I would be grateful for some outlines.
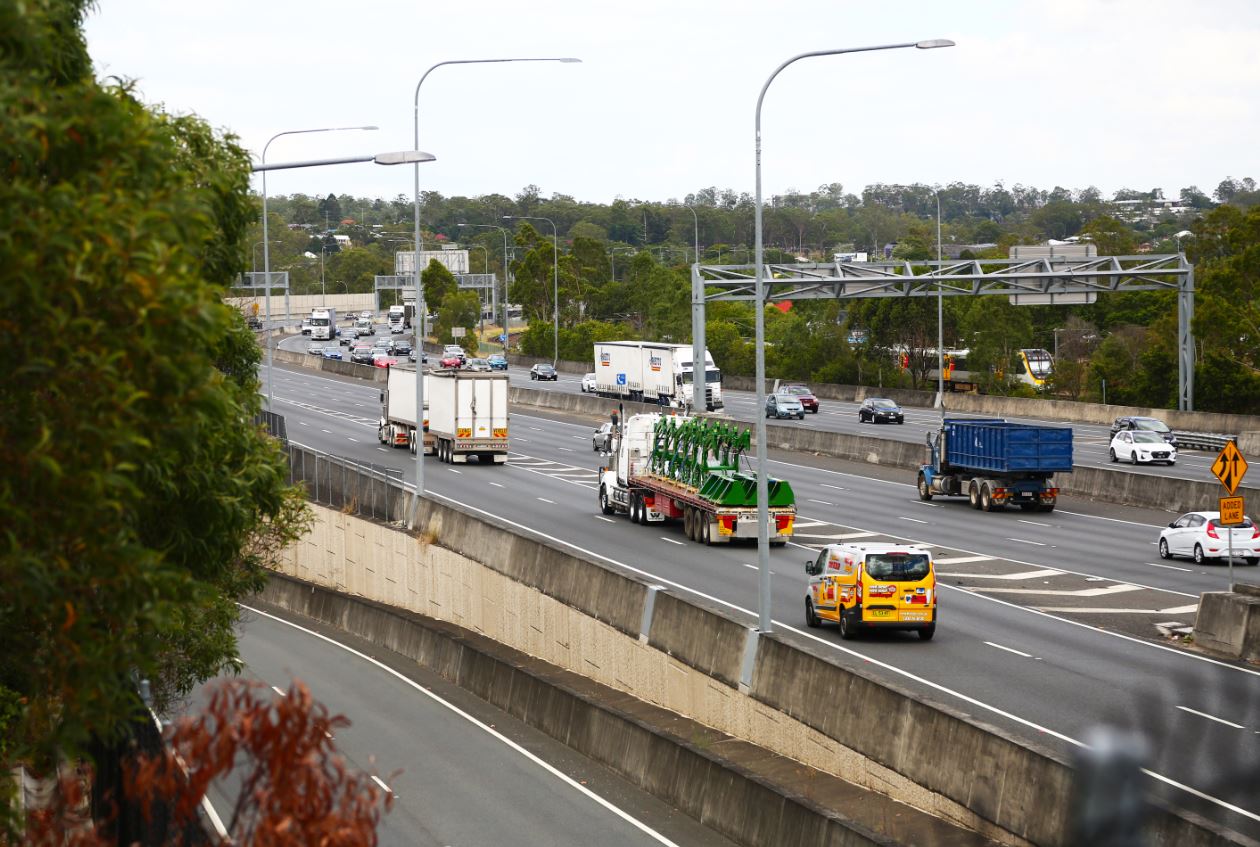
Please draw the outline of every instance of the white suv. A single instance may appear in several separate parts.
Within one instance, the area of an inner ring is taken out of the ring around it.
[[[1252,567],[1260,562],[1260,531],[1249,517],[1244,516],[1241,524],[1230,529],[1220,523],[1219,511],[1200,511],[1183,514],[1161,531],[1158,546],[1160,558],[1167,559],[1177,556],[1191,557],[1197,565],[1207,558],[1220,559],[1228,558],[1231,545],[1234,556]]]
[[[580,390],[585,393],[592,393],[596,391],[596,373],[589,373],[584,375],[581,381]]]

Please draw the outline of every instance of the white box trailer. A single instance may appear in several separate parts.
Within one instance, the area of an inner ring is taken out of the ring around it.
[[[389,367],[387,384],[381,393],[381,413],[378,426],[378,442],[394,447],[408,447],[414,455],[415,449],[416,413],[416,370],[400,364]],[[433,436],[428,430],[428,414],[424,423],[424,454],[429,455],[434,454],[435,444]],[[433,380],[426,375],[425,392],[425,407],[427,413],[431,407],[428,393]]]
[[[594,346],[596,393],[605,397],[673,406],[692,405],[692,350],[690,346],[637,341],[598,342]],[[712,356],[706,351],[704,409],[714,411],[723,407],[720,373],[713,364]]]
[[[317,308],[312,311],[310,319],[311,323],[311,340],[323,340],[332,341],[336,339],[337,322],[336,311],[332,308]]]
[[[430,373],[425,385],[429,411],[429,434],[434,437],[436,454],[441,461],[452,463],[467,463],[469,456],[476,456],[480,463],[506,463],[508,454],[508,401],[509,375],[502,372],[471,372],[456,370],[437,370]]]

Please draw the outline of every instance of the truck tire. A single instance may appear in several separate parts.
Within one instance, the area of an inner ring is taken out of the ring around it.
[[[853,640],[857,635],[857,626],[852,620],[852,616],[841,608],[839,616],[839,625],[841,638],[845,640]]]
[[[812,599],[807,597],[806,601],[805,618],[807,626],[811,628],[819,628],[822,622],[815,611],[812,603]]]
[[[979,510],[981,507],[980,494],[979,487],[974,479],[970,483],[968,491],[969,501],[972,508]]]
[[[924,641],[931,641],[935,634],[936,626],[934,623],[922,628],[917,631],[920,639]]]
[[[699,540],[701,544],[708,546],[712,546],[711,531],[711,523],[707,514],[698,510],[697,515],[699,526]]]
[[[694,527],[693,507],[686,505],[683,510],[683,523],[684,533],[690,540],[695,540]]]
[[[918,481],[917,483],[919,499],[925,502],[931,501],[933,497],[930,487],[924,475],[921,471],[918,475]]]
[[[991,491],[989,485],[986,483],[981,486],[980,493],[980,510],[987,512],[994,511],[994,505],[992,499]]]
[[[614,509],[608,498],[607,491],[605,486],[601,486],[599,492],[599,501],[601,512],[605,515],[610,515],[614,513]]]
[[[638,512],[638,498],[637,494],[632,492],[629,497],[628,516],[632,523],[639,523]]]
[[[1038,504],[1036,511],[1044,513],[1049,513],[1055,511],[1056,503],[1042,504]]]

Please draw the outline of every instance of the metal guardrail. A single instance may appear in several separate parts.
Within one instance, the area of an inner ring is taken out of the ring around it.
[[[1226,443],[1237,441],[1237,435],[1227,435],[1186,432],[1175,432],[1178,449],[1183,448],[1210,451],[1218,451],[1224,448]]]

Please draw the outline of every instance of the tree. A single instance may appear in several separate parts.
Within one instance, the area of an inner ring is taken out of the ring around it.
[[[964,336],[969,339],[968,365],[974,380],[991,393],[1010,394],[1017,384],[1017,350],[1030,346],[1033,332],[1031,317],[1027,307],[1013,306],[1007,297],[999,295],[970,298],[960,322],[960,328]]]
[[[436,259],[432,259],[429,264],[421,273],[421,283],[424,289],[425,305],[427,309],[440,310],[445,300],[456,293],[458,289],[458,282],[448,268]]]
[[[1104,392],[1103,384],[1105,379],[1105,393],[1108,404],[1139,404],[1141,400],[1137,393],[1141,359],[1146,347],[1146,328],[1138,326],[1125,326],[1117,329],[1105,338],[1095,351],[1090,362],[1090,385],[1098,400],[1102,399]]]
[[[459,339],[454,338],[451,330],[457,326],[470,330],[478,326],[480,319],[480,299],[475,291],[460,291],[446,296],[438,311],[438,316],[434,330],[438,342],[444,344],[461,343],[469,353],[476,353],[479,343],[475,333],[468,334]]]
[[[247,151],[194,116],[177,117],[143,107],[127,84],[101,85],[95,81],[80,29],[85,1],[63,0],[10,8],[0,32],[0,122],[5,140],[0,200],[11,219],[0,242],[0,311],[27,332],[7,335],[14,363],[0,383],[0,567],[0,737],[6,738],[4,768],[21,762],[37,769],[86,749],[92,740],[109,742],[138,705],[133,677],[149,678],[160,708],[235,656],[236,600],[261,587],[268,564],[304,530],[305,502],[288,484],[284,457],[276,442],[251,423],[260,406],[256,371],[261,352],[239,313],[221,302],[226,289],[243,269],[244,238],[256,208],[249,194],[250,159]]]

